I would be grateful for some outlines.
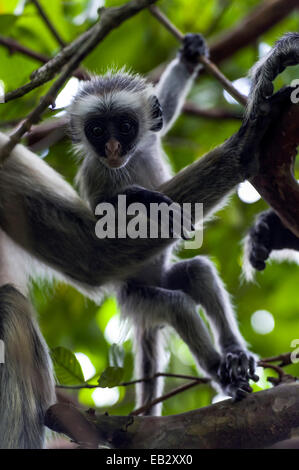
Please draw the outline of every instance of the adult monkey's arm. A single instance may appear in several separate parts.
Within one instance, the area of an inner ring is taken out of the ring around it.
[[[95,234],[96,219],[87,206],[68,183],[42,160],[22,145],[18,145],[0,170],[0,227],[15,242],[34,258],[46,265],[83,290],[95,289],[112,280],[121,279],[140,267],[142,263],[164,248],[172,240],[160,239],[98,239]],[[244,179],[248,168],[248,163],[241,160],[238,152],[240,139],[237,134],[228,141],[179,173],[161,188],[169,197],[178,202],[204,202],[205,213],[210,213],[237,184]],[[8,137],[0,133],[0,148]]]

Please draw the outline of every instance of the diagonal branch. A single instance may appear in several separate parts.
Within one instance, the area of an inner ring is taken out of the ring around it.
[[[51,58],[34,50],[23,45],[14,39],[9,37],[7,37],[0,35],[0,45],[1,45],[7,48],[10,54],[13,54],[17,52],[22,54],[44,64],[48,62]],[[88,72],[81,68],[74,71],[73,75],[80,80],[86,80],[90,78]]]
[[[299,105],[290,103],[285,108],[267,133],[263,145],[263,154],[260,163],[260,168],[259,173],[256,177],[252,178],[251,182],[264,199],[275,211],[280,217],[286,226],[299,238],[299,185],[293,174],[295,160],[299,143]]]
[[[7,37],[0,35],[0,45],[1,45],[7,48],[11,54],[18,52],[35,60],[39,62],[45,63],[49,61],[50,59],[49,57],[45,55],[35,51],[23,45],[17,41],[9,37]]]
[[[108,416],[107,414],[83,413],[72,406],[63,404],[56,404],[49,409],[46,415],[46,425],[52,429],[61,432],[61,430],[84,446],[84,441],[87,447],[101,445],[104,438],[110,447],[122,449],[174,449],[265,448],[283,440],[289,439],[299,431],[299,384],[294,382],[281,385],[271,389],[255,393],[243,400],[235,403],[231,400],[226,400],[210,406],[178,415],[159,417]],[[80,426],[74,425],[80,420]]]
[[[156,1],[157,0],[132,0],[120,7],[102,8],[99,21],[88,30],[76,38],[73,42],[66,46],[53,58],[33,73],[31,77],[31,81],[17,89],[7,93],[5,96],[5,102],[21,97],[45,83],[53,79],[62,68],[77,52],[84,43],[85,47],[84,59],[111,31],[116,28],[126,20],[132,17]]]
[[[247,100],[245,96],[241,94],[216,66],[211,60],[204,56],[199,56],[199,62],[204,65],[205,69],[219,81],[227,92],[232,96],[241,104],[246,105]],[[180,41],[183,41],[184,36],[170,21],[156,6],[151,6],[149,9],[153,16],[175,37]]]
[[[61,47],[65,47],[66,44],[48,17],[45,11],[38,0],[31,0],[32,2],[35,6],[40,16],[51,33],[60,45]]]
[[[86,41],[80,43],[80,46],[76,53],[71,57],[68,63],[64,66],[61,74],[51,87],[48,92],[41,100],[37,107],[31,112],[27,118],[11,136],[7,144],[2,147],[0,157],[0,161],[2,164],[10,154],[12,150],[20,141],[23,135],[31,128],[32,124],[38,122],[42,114],[48,107],[54,103],[58,92],[80,63],[90,52],[96,44],[106,36],[111,30],[115,28],[125,20],[137,13],[143,8],[155,0],[133,0],[119,8],[115,8],[105,9],[102,13],[100,22]]]
[[[254,42],[259,37],[275,25],[280,22],[295,9],[299,8],[299,0],[269,0],[265,1],[250,12],[248,16],[246,17],[233,28],[226,32],[219,35],[210,45],[210,52],[211,60],[218,63],[230,57],[236,52]]]

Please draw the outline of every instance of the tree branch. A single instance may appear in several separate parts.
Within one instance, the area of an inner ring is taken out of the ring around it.
[[[299,139],[299,106],[294,104],[288,104],[282,111],[280,116],[275,120],[264,140],[262,156],[260,163],[259,175],[251,179],[252,184],[266,201],[277,213],[286,225],[295,235],[299,237],[299,185],[294,176],[293,172]]]
[[[40,16],[51,33],[61,47],[65,47],[66,44],[48,17],[46,13],[38,0],[31,0],[32,2],[35,6]]]
[[[31,81],[17,89],[7,93],[5,96],[5,102],[21,97],[38,87],[54,78],[55,75],[61,70],[64,65],[68,63],[73,56],[76,55],[78,50],[84,45],[84,56],[81,60],[89,54],[112,30],[116,28],[126,20],[132,17],[136,14],[156,1],[157,0],[132,0],[120,7],[102,8],[99,21],[88,30],[76,38],[73,42],[66,46],[53,58],[34,72],[31,76]]]
[[[13,149],[20,141],[23,135],[31,128],[32,124],[38,122],[42,114],[49,106],[55,102],[55,99],[60,89],[78,66],[83,59],[88,55],[95,45],[107,35],[111,30],[115,28],[128,18],[129,18],[151,3],[156,0],[133,0],[122,7],[116,8],[105,9],[102,13],[100,22],[86,41],[80,43],[79,47],[76,52],[71,57],[67,64],[64,66],[61,74],[51,87],[45,96],[43,97],[38,105],[21,124],[17,130],[11,135],[9,141],[2,147],[0,155],[0,163],[3,163],[10,154]]]
[[[210,59],[204,56],[200,56],[198,60],[204,66],[207,71],[219,81],[227,92],[232,96],[241,104],[246,105],[247,100],[245,96],[236,89],[233,85],[216,66]],[[168,18],[155,6],[151,6],[149,9],[152,14],[174,37],[180,41],[182,41],[184,37],[183,33],[180,32],[176,26],[172,24]]]
[[[0,35],[0,45],[5,46],[12,55],[17,52],[22,54],[44,64],[48,62],[51,58],[45,55],[35,51],[23,45],[14,39]],[[73,75],[80,80],[86,80],[90,78],[88,72],[83,69],[78,69],[74,71]]]
[[[186,102],[183,108],[183,112],[188,115],[199,117],[203,117],[209,119],[222,119],[224,120],[229,119],[238,120],[242,120],[242,113],[238,113],[238,112],[223,108],[219,108],[203,109],[191,102]]]
[[[45,55],[28,48],[17,41],[9,37],[7,37],[0,35],[0,45],[1,45],[7,48],[11,54],[18,52],[35,60],[39,62],[45,63],[49,61],[50,59],[49,57]]]
[[[283,20],[287,16],[295,9],[299,7],[299,0],[269,0],[271,1],[266,1],[257,7],[235,27],[224,33],[223,33],[210,44],[210,56],[212,61],[218,63],[230,57],[239,50],[250,44],[276,24]]]
[[[213,405],[186,413],[172,416],[160,417],[151,417],[113,416],[94,414],[90,411],[86,413],[82,413],[71,405],[59,404],[53,405],[48,411],[46,417],[46,425],[52,429],[64,433],[84,446],[95,447],[104,443],[113,448],[128,449],[191,449],[246,448],[263,448],[271,446],[277,442],[291,438],[299,429],[299,384],[294,382],[275,387],[269,390],[255,393],[243,400],[235,403],[231,400],[226,400]],[[79,420],[80,426],[75,425]]]

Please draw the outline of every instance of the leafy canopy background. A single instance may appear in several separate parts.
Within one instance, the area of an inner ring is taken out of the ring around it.
[[[210,255],[218,268],[221,276],[233,297],[242,333],[254,352],[264,357],[288,351],[292,340],[299,337],[298,299],[299,269],[295,264],[274,264],[257,277],[258,284],[241,283],[241,241],[252,221],[255,214],[266,208],[266,204],[261,200],[253,204],[246,204],[235,194],[229,205],[205,227],[203,247],[197,252],[181,252],[179,256],[188,257],[201,253]],[[38,312],[42,331],[51,348],[61,347],[85,354],[94,365],[96,379],[109,364],[110,343],[105,335],[106,327],[114,316],[119,312],[114,299],[109,298],[99,307],[68,286],[59,283],[53,288],[40,284],[34,286],[33,293],[34,303]],[[112,66],[120,67],[124,65],[130,69],[145,74],[175,56],[178,45],[175,40],[148,12],[144,11],[111,33],[82,64],[94,73],[102,73]],[[164,0],[159,5],[172,21],[184,32],[200,32],[210,39],[237,24],[249,11],[261,2],[254,0],[243,2],[235,0]],[[163,142],[174,172],[179,170],[222,142],[239,128],[238,120],[220,120],[192,117],[183,114]],[[52,57],[60,49],[40,18],[33,4],[9,0],[0,0],[0,34],[12,37],[28,47]],[[87,0],[42,0],[41,4],[65,41],[71,41],[97,19],[91,13],[94,2]],[[260,42],[271,46],[285,31],[298,31],[299,13],[293,13],[252,44],[235,54],[220,66],[231,81],[245,76],[257,59]],[[12,55],[0,45],[0,79],[4,82],[7,92],[27,82],[30,75],[39,65],[36,61],[17,53]],[[206,74],[192,89],[190,99],[203,108],[225,108],[238,112],[242,107],[226,102],[220,84]],[[170,399],[164,403],[164,414],[178,413],[209,404],[215,392],[208,386],[200,386]],[[20,99],[0,105],[0,128],[5,129],[5,122],[24,117],[36,104],[49,87],[48,83]],[[76,172],[76,162],[71,155],[69,140],[65,139],[48,150],[46,161],[71,182]],[[170,363],[168,372],[196,375],[196,368],[189,351],[177,336],[173,335],[170,342]],[[251,326],[251,316],[257,310],[268,310],[275,319],[275,328],[266,335],[257,334]],[[119,397],[115,405],[103,408],[113,414],[124,414],[130,412],[134,404],[134,388],[119,387]],[[131,340],[124,342],[124,380],[130,380],[133,372],[133,359],[131,349]],[[287,69],[277,80],[275,86],[280,87],[298,76],[298,68]],[[92,390],[81,390],[78,398],[83,405],[94,406]],[[265,372],[256,389],[268,387]],[[167,379],[165,390],[176,386],[176,379]],[[105,6],[119,5],[121,1],[105,1]],[[60,357],[68,353],[60,348],[54,353]],[[57,368],[58,378],[67,380],[62,371]],[[54,117],[57,111],[49,111],[45,118]],[[82,380],[80,367],[77,371],[77,383]],[[298,368],[291,366],[290,372],[298,375]],[[219,12],[224,5],[226,10],[219,17]]]

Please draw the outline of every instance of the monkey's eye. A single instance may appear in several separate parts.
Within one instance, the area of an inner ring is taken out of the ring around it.
[[[122,134],[127,134],[131,132],[132,128],[132,124],[128,121],[123,121],[120,126],[120,130]]]
[[[104,132],[104,131],[103,127],[99,126],[95,126],[92,128],[92,132],[94,136],[99,137],[103,136]]]

